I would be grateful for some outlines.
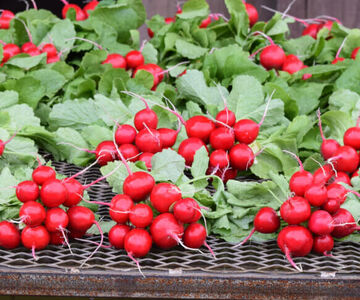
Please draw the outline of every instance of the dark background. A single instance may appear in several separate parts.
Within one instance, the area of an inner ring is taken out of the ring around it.
[[[328,15],[333,16],[341,20],[347,27],[360,27],[360,17],[356,17],[360,14],[360,0],[297,0],[292,6],[289,13],[299,18],[312,18],[321,15]],[[142,0],[145,6],[149,17],[157,13],[164,16],[173,16],[176,11],[176,0]],[[248,0],[248,2],[254,5],[258,9],[261,20],[268,20],[273,14],[261,8],[261,4],[283,12],[292,0]],[[60,0],[36,0],[38,7],[48,9],[60,16],[63,5]],[[20,0],[0,0],[0,8],[5,9],[9,9],[15,12],[25,9],[26,5]],[[213,13],[217,12],[226,14],[226,9],[223,0],[207,0]],[[294,37],[299,35],[303,28],[301,24],[291,25]],[[83,6],[84,0],[69,0],[69,2]],[[141,33],[145,34],[143,28]],[[29,3],[31,6],[31,2],[27,0]]]

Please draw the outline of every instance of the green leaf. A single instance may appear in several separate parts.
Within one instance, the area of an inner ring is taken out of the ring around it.
[[[185,2],[182,8],[182,13],[176,16],[182,19],[191,19],[197,17],[207,17],[209,13],[209,7],[206,1],[204,0],[190,0],[186,2]]]
[[[225,3],[231,17],[229,22],[229,26],[235,31],[236,35],[240,36],[241,35],[246,37],[247,33],[249,26],[249,20],[248,16],[246,12],[245,6],[242,1],[232,0],[225,0]]]
[[[28,105],[24,104],[19,104],[7,108],[2,110],[2,112],[6,112],[8,114],[10,118],[10,122],[7,127],[9,129],[14,131],[19,130],[24,127],[32,125],[33,126],[40,126],[40,121],[36,116],[35,118],[34,112]]]
[[[195,59],[199,58],[205,54],[209,50],[206,48],[200,47],[181,39],[177,39],[175,43],[176,49],[178,53],[184,57],[191,59]]]
[[[41,82],[41,84],[45,89],[45,95],[49,97],[53,96],[63,87],[66,82],[66,78],[56,71],[49,69],[40,69],[42,70],[37,70],[32,72],[31,75],[35,78]]]
[[[185,169],[185,161],[183,157],[176,152],[170,149],[164,149],[163,151],[155,154],[152,158],[152,168],[151,173],[156,181],[170,181],[174,183],[181,177]]]
[[[18,80],[16,80],[15,85],[13,89],[19,94],[19,103],[24,103],[28,104],[31,108],[36,108],[39,102],[44,96],[46,92],[45,88],[41,83],[40,81],[31,76],[25,76]]]
[[[344,112],[338,111],[329,111],[324,114],[323,114],[321,119],[322,119],[323,126],[328,126],[330,129],[331,133],[330,137],[335,139],[338,140],[343,140],[343,136],[345,132],[349,127],[353,126],[353,122],[348,114]]]
[[[204,146],[197,150],[194,156],[194,159],[191,168],[191,173],[194,178],[200,177],[205,175],[209,165],[209,154],[206,148]]]
[[[29,70],[40,64],[45,64],[46,62],[46,55],[47,54],[43,53],[42,54],[35,56],[31,56],[24,54],[15,56],[8,61],[7,64],[14,66],[16,66],[22,69]]]
[[[98,145],[100,143],[106,140],[112,140],[113,138],[113,134],[112,130],[108,129],[108,128],[97,125],[86,126],[82,131],[82,135],[84,139],[88,142],[92,149],[95,149]]]
[[[360,62],[359,60],[355,60],[342,74],[335,82],[335,88],[336,90],[343,89],[348,89],[357,93],[360,94],[360,87],[358,83],[360,80]]]
[[[0,92],[0,109],[6,108],[16,104],[18,103],[19,97],[18,93],[14,91],[3,91],[5,92]]]

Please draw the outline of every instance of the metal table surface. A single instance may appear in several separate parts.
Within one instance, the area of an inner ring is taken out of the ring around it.
[[[161,250],[154,247],[148,255],[139,261],[146,278],[141,276],[135,265],[127,256],[125,252],[109,248],[102,248],[80,269],[82,263],[96,247],[92,242],[99,241],[99,236],[86,237],[88,242],[71,241],[72,255],[67,247],[50,246],[36,254],[40,258],[35,263],[29,250],[20,248],[10,251],[0,250],[0,295],[101,297],[164,299],[180,298],[185,299],[360,299],[360,244],[349,242],[336,243],[332,257],[319,256],[312,254],[303,258],[295,258],[295,262],[301,265],[304,271],[300,273],[292,268],[274,241],[262,243],[249,243],[235,249],[228,243],[210,236],[207,241],[216,254],[217,259],[213,259],[204,247],[202,253],[177,248],[167,251]],[[102,182],[88,191],[92,200],[110,201],[113,195],[111,189]],[[81,168],[62,163],[53,163],[58,172],[68,175],[73,174]],[[86,183],[97,178],[100,174],[97,168],[93,168],[78,179]],[[102,206],[98,213],[104,217],[108,216],[108,207]],[[109,244],[106,237],[105,244]]]

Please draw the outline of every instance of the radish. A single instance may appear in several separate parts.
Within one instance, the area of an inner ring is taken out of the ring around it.
[[[151,160],[154,154],[155,153],[144,152],[146,153],[142,153],[139,157],[139,161],[143,161],[145,164],[145,165],[149,171],[150,171],[152,167]]]
[[[282,67],[282,71],[285,71],[289,73],[289,74],[293,74],[299,71],[304,68],[304,65],[302,61],[296,56],[292,54],[288,55],[287,55]]]
[[[233,129],[231,127],[230,129],[225,127],[220,127],[213,130],[210,135],[210,143],[213,149],[218,149],[228,150],[234,145],[235,141],[235,137]]]
[[[348,173],[341,172],[337,172],[337,175],[332,182],[333,183],[345,183],[350,186],[351,186],[351,182],[350,177],[346,174]]]
[[[221,168],[215,167],[210,167],[209,169],[208,167],[207,174],[210,175],[215,175],[217,176],[225,183],[229,180],[237,178],[236,177],[238,172],[237,170],[230,167]]]
[[[117,249],[123,249],[124,247],[124,243],[125,237],[130,230],[131,230],[129,226],[125,225],[117,224],[110,229],[108,236],[110,244]]]
[[[49,244],[50,240],[50,235],[44,226],[39,226],[35,227],[26,227],[22,230],[21,237],[21,241],[24,246],[25,247],[32,250],[32,252],[34,260],[38,260],[38,259],[35,254],[35,250],[41,250],[45,248]]]
[[[74,4],[70,4],[65,0],[60,0],[64,5],[64,6],[62,10],[62,15],[63,19],[66,19],[67,13],[69,9],[74,9],[76,13],[76,21],[81,21],[87,19],[87,15],[86,14],[78,5]]]
[[[124,241],[124,248],[127,253],[127,254],[136,264],[138,268],[140,273],[145,277],[141,270],[139,262],[134,258],[137,257],[143,257],[147,255],[150,250],[152,246],[152,239],[150,235],[146,230],[142,229],[136,229],[133,229],[126,234]]]
[[[219,149],[220,150],[216,150],[211,153],[209,159],[209,163],[211,167],[218,168],[222,169],[228,167],[230,163],[230,159],[228,154],[225,150]]]
[[[192,137],[182,141],[179,147],[178,152],[185,160],[185,164],[188,166],[191,166],[193,162],[196,151],[200,149],[201,147],[205,147],[207,151],[209,151],[208,150],[205,143],[199,138]]]
[[[254,226],[249,235],[240,243],[235,246],[236,247],[242,245],[248,241],[252,236],[255,232],[265,233],[273,233],[277,231],[279,229],[280,225],[280,219],[276,212],[273,208],[269,207],[262,207],[257,213],[254,219]]]
[[[340,208],[333,216],[334,225],[334,229],[331,234],[333,237],[338,238],[342,238],[347,236],[351,234],[356,230],[360,230],[360,226],[357,226],[357,225],[354,218],[351,213],[347,210],[343,208]]]
[[[319,30],[320,30],[319,24],[308,24],[305,28],[302,33],[302,36],[308,35],[312,37],[313,39],[317,39],[317,35]]]
[[[129,213],[132,208],[133,208],[134,204],[133,200],[128,196],[123,194],[120,194],[113,197],[110,204],[106,202],[106,205],[110,206],[109,214],[112,219],[119,224],[123,224],[127,222],[129,217]]]
[[[125,57],[126,63],[128,68],[132,69],[136,69],[138,67],[142,65],[144,65],[144,57],[141,52],[136,50],[131,50],[133,51],[128,52],[126,56]]]
[[[67,207],[71,207],[77,205],[81,202],[84,191],[83,185],[80,182],[73,178],[68,178],[63,181],[63,184],[67,190],[68,196],[63,204],[63,205]]]
[[[331,178],[335,173],[333,168],[330,164],[326,164],[315,171],[313,175],[313,184],[325,185]]]
[[[226,108],[225,109],[219,112],[216,117],[216,121],[219,121],[217,122],[216,123],[216,127],[220,127],[225,126],[222,124],[225,124],[231,127],[234,126],[234,125],[236,121],[236,117],[234,113]]]
[[[263,115],[262,118],[259,123],[254,122],[253,120],[247,119],[242,119],[235,123],[234,127],[234,131],[236,139],[239,143],[248,144],[246,145],[250,144],[255,141],[255,140],[258,136],[260,128],[265,120],[266,115],[268,111],[269,106],[272,96],[273,95],[275,91],[271,94],[269,101],[268,99],[268,101]]]
[[[356,150],[360,150],[360,126],[359,128],[360,122],[360,116],[358,119],[355,127],[352,127],[346,130],[343,137],[344,145],[350,146]]]
[[[104,141],[100,143],[99,143],[95,150],[96,151],[88,151],[91,153],[95,153],[96,159],[97,159],[100,166],[103,166],[110,162],[114,161],[116,158],[116,148],[113,141]]]
[[[283,152],[287,153],[294,157],[298,162],[299,164],[300,170],[294,173],[291,177],[289,183],[290,190],[296,194],[298,196],[304,196],[305,193],[308,188],[312,185],[313,181],[313,175],[309,172],[304,170],[303,164],[298,156],[291,152],[286,150],[283,150]]]
[[[93,0],[89,2],[83,7],[84,14],[85,12],[87,19],[89,16],[89,11],[91,11],[95,9],[99,3],[97,0]]]
[[[304,75],[303,73],[302,80],[307,80],[311,78],[312,76],[313,75],[309,73],[305,73]]]
[[[206,238],[207,234],[206,229],[202,224],[196,223],[191,223],[185,230],[183,238],[183,241],[186,246],[190,248],[199,248],[203,245],[207,247],[212,255],[216,260],[216,257],[213,251],[208,244],[207,245]]]
[[[17,132],[6,141],[5,142],[0,139],[0,158],[3,155],[5,148],[6,145],[12,141],[15,136],[16,136]]]
[[[206,19],[202,20],[201,24],[198,26],[201,28],[207,28],[211,23],[211,16],[208,16]]]
[[[36,169],[33,170],[32,174],[32,178],[35,183],[40,186],[41,186],[47,181],[52,179],[56,179],[56,171],[52,168],[48,166],[44,166],[40,164],[39,165]]]
[[[50,240],[49,244],[54,245],[63,245],[65,242],[64,237],[60,231],[58,231],[50,233]]]
[[[43,45],[41,50],[42,50],[43,53],[47,53],[47,58],[52,57],[56,57],[57,55],[57,51],[56,47],[52,44],[50,43],[46,43],[48,44]]]
[[[306,191],[304,196],[309,202],[312,206],[318,207],[326,203],[328,199],[328,194],[327,189],[324,185],[320,184],[312,184]]]
[[[338,199],[340,202],[340,204],[343,204],[345,201],[348,193],[345,187],[337,183],[333,183],[327,186],[327,195],[328,199]]]
[[[157,130],[160,136],[161,146],[162,144],[162,149],[171,148],[176,142],[177,137],[178,135],[178,131],[168,128],[160,128]]]
[[[358,52],[360,49],[360,47],[355,48],[352,52],[351,57],[351,58],[355,60],[357,56]]]
[[[134,202],[139,202],[145,200],[150,194],[155,184],[155,181],[153,177],[149,174],[145,172],[141,172],[130,173],[128,177],[125,180],[123,184],[123,190],[124,194],[128,195]]]
[[[318,109],[317,112],[317,114],[319,122],[319,127],[322,140],[320,151],[324,159],[327,160],[333,156],[340,146],[340,145],[336,140],[332,139],[326,139],[323,132],[321,120],[320,109]]]
[[[158,124],[158,117],[156,113],[147,106],[146,109],[140,111],[135,114],[134,121],[135,128],[139,131],[143,130],[141,129],[146,129],[146,127],[152,129],[156,129]]]
[[[230,161],[232,167],[241,171],[245,171],[246,170],[252,166],[254,162],[255,156],[252,150],[248,145],[244,144],[237,144],[232,147],[229,153]]]
[[[189,138],[198,138],[202,140],[203,142],[207,143],[209,140],[210,135],[215,128],[215,125],[213,121],[204,116],[196,116],[192,117],[187,121],[185,126],[187,134]]]
[[[18,200],[24,203],[30,201],[34,201],[38,199],[40,194],[40,191],[38,186],[35,182],[31,181],[23,181],[16,186],[16,195],[18,199]]]
[[[135,143],[137,147],[141,152],[145,152],[156,153],[161,151],[162,147],[163,146],[160,137],[160,133],[155,129],[149,128],[145,128],[141,130],[140,130],[137,135],[135,141]]]
[[[38,49],[38,48],[34,43],[30,41],[31,42],[28,42],[24,43],[21,47],[21,52],[26,53],[29,51],[33,49]]]
[[[174,247],[180,243],[181,245],[182,243],[180,238],[183,234],[184,230],[183,226],[177,221],[173,214],[169,213],[163,213],[156,217],[153,221],[150,227],[150,230],[153,241],[159,248],[164,249],[169,249]]]
[[[46,229],[51,233],[51,232],[62,231],[68,226],[69,220],[67,213],[62,209],[57,207],[58,208],[53,208],[49,209],[46,213],[45,224]]]
[[[285,53],[282,48],[275,44],[272,39],[263,33],[259,31],[257,31],[252,34],[260,34],[266,38],[270,43],[270,45],[265,47],[261,52],[260,55],[260,63],[265,69],[269,70],[273,69],[280,70],[285,61],[286,57]]]
[[[170,183],[160,183],[156,185],[155,185],[151,192],[150,196],[150,200],[152,205],[158,212],[162,213],[169,212],[169,209],[171,205],[182,198],[181,190],[175,185]]]
[[[144,228],[150,225],[152,221],[153,217],[153,213],[152,210],[149,205],[141,203],[132,207],[129,214],[129,220],[135,227],[140,228]]]
[[[314,237],[314,241],[312,250],[317,253],[320,254],[322,254],[326,256],[330,256],[332,255],[327,253],[333,249],[334,245],[334,241],[331,235],[329,234],[325,234],[327,235],[323,235]]]
[[[292,259],[292,257],[298,257],[305,256],[310,253],[313,245],[313,239],[312,235],[309,230],[302,226],[298,226],[288,226],[282,229],[279,234],[277,240],[278,245],[282,252],[285,253],[286,257],[292,266],[301,273],[302,269],[297,266]]]
[[[34,201],[31,201],[24,203],[21,207],[19,211],[19,215],[22,222],[28,226],[34,227],[37,226],[41,225],[44,221],[46,217],[46,213],[45,208],[39,203]]]
[[[20,233],[17,227],[13,224],[7,221],[1,221],[0,224],[0,247],[4,248],[8,250],[13,249],[18,247],[20,243]]]
[[[139,150],[135,145],[129,144],[122,144],[121,146],[120,144],[119,151],[121,152],[125,159],[131,162],[136,162],[138,159],[139,154]]]
[[[196,222],[200,219],[201,215],[201,211],[198,203],[192,198],[184,198],[175,202],[173,206],[173,213],[176,219],[183,223],[187,224]]]
[[[118,125],[118,127],[115,134],[115,140],[117,144],[119,146],[123,144],[130,144],[134,143],[135,139],[137,133],[134,127],[130,125],[125,124],[123,125]]]
[[[12,57],[16,55],[21,53],[21,49],[16,45],[10,43],[3,46],[3,60],[1,61],[5,62],[9,60]],[[1,145],[0,147],[0,155],[1,153]],[[1,29],[1,25],[0,23],[0,27]]]
[[[244,4],[245,6],[246,12],[249,18],[249,23],[251,28],[258,20],[258,18],[259,18],[257,9],[252,5],[248,3],[245,2]]]
[[[40,192],[40,196],[41,200],[46,207],[50,208],[57,207],[62,204],[66,201],[68,196],[68,192],[62,181],[61,181],[57,179],[52,179],[48,180],[43,184]]]
[[[359,165],[359,157],[355,149],[349,146],[341,146],[335,151],[334,156],[329,159],[330,161],[334,161],[334,165],[336,170],[338,171],[347,172],[351,173],[357,170]]]
[[[135,77],[136,73],[140,70],[143,70],[148,72],[153,75],[153,83],[152,90],[155,90],[157,86],[161,81],[158,73],[159,73],[157,66],[158,68],[158,66],[154,64],[147,64],[137,67],[133,73],[133,77]],[[161,69],[160,73],[162,71]]]
[[[310,218],[311,212],[311,207],[309,203],[305,198],[297,196],[295,196],[290,198],[283,203],[280,208],[280,214],[283,220],[289,224],[290,225],[297,225],[308,220]]]
[[[333,199],[328,199],[322,206],[321,208],[325,210],[331,214],[333,214],[337,212],[340,208],[341,204],[340,205],[340,200],[336,198],[331,198]]]
[[[106,59],[101,63],[104,64],[111,64],[113,68],[119,68],[126,69],[127,67],[126,60],[122,55],[114,53],[115,54],[108,54]]]
[[[323,210],[317,210],[312,213],[309,220],[308,225],[309,230],[313,233],[317,235],[323,235],[330,234],[334,229],[333,219],[332,217],[327,211]]]

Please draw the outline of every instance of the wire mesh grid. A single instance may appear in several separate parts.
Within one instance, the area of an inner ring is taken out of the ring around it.
[[[249,272],[254,273],[264,273],[293,274],[297,273],[286,260],[284,255],[277,246],[275,240],[262,243],[249,243],[234,249],[231,244],[210,235],[207,240],[209,244],[215,252],[217,259],[213,258],[204,246],[202,250],[203,253],[181,249],[180,247],[166,251],[153,247],[150,253],[145,257],[139,260],[143,271],[157,271],[170,273],[202,272],[228,274],[239,274]],[[11,251],[0,250],[0,268],[4,268],[28,270],[43,268],[50,270],[77,270],[83,262],[97,246],[91,242],[99,242],[100,236],[86,236],[87,242],[71,241],[72,255],[67,247],[55,246],[49,246],[45,249],[37,253],[39,260],[35,262],[30,252],[22,247]],[[335,245],[332,257],[328,257],[311,254],[303,258],[294,258],[295,262],[303,267],[304,272],[311,274],[343,274],[360,275],[360,249],[359,244],[350,242],[342,242]],[[82,268],[82,270],[94,270],[124,272],[128,272],[137,270],[136,266],[127,256],[124,250],[118,250],[110,248],[101,248]],[[91,200],[109,202],[114,195],[110,187],[104,181],[95,185],[88,190]],[[82,170],[79,167],[61,162],[52,163],[58,172],[68,176]],[[94,167],[77,179],[83,183],[92,181],[100,177],[100,172],[98,168]],[[107,206],[101,206],[98,212],[99,215],[109,219]],[[106,236],[104,243],[109,244]]]

